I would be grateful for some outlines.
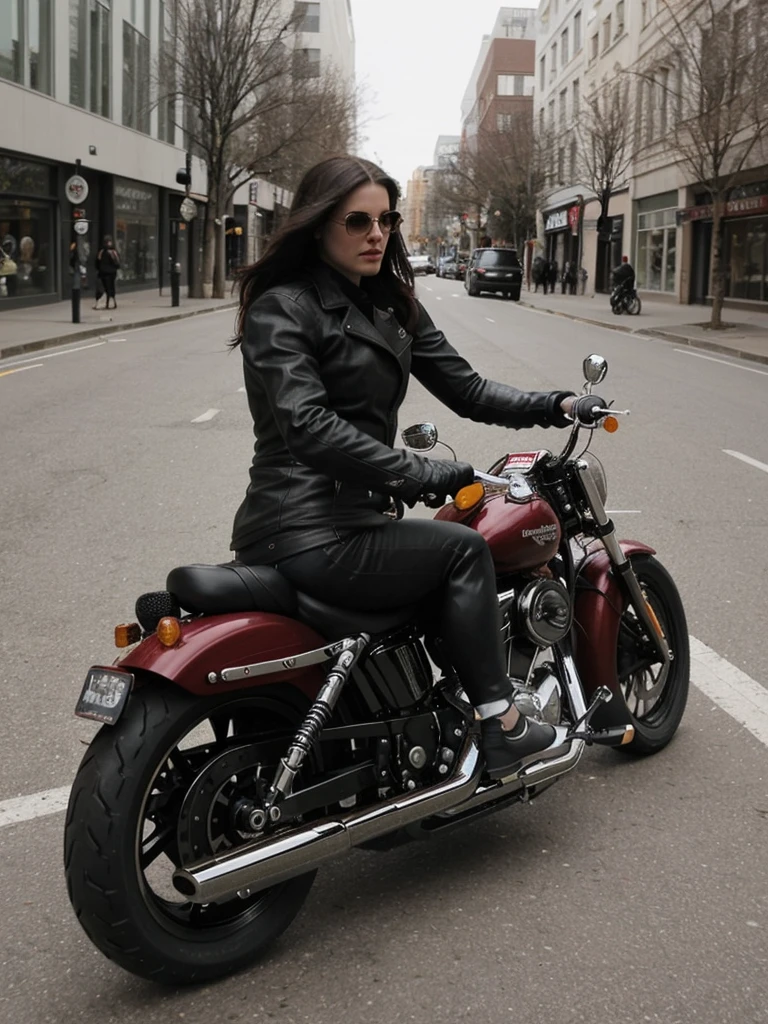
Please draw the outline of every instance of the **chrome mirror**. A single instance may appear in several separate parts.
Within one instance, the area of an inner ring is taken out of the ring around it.
[[[590,385],[595,385],[600,383],[605,378],[608,369],[607,364],[607,360],[602,356],[595,354],[591,354],[584,359],[583,366],[583,373],[586,380]]]
[[[410,426],[401,432],[401,437],[406,447],[415,451],[430,451],[438,444],[438,432],[436,426],[431,423],[422,423]]]

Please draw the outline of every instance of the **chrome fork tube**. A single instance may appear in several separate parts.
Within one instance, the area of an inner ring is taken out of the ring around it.
[[[667,665],[672,655],[651,614],[630,561],[625,555],[616,537],[614,524],[608,517],[589,466],[585,461],[579,460],[575,465],[586,498],[595,521],[599,528],[599,535],[615,568],[626,587],[628,595],[638,617],[642,623],[663,664]]]

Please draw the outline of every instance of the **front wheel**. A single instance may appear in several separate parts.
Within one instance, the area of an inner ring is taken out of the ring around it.
[[[173,687],[145,687],[135,692],[116,727],[103,727],[87,750],[72,787],[65,829],[65,870],[70,901],[83,928],[100,951],[135,975],[172,985],[210,981],[248,965],[286,929],[302,906],[314,879],[315,871],[242,898],[204,905],[190,903],[174,889],[170,878],[176,868],[241,844],[248,838],[234,812],[241,794],[258,800],[292,734],[298,716],[290,706],[262,698],[232,694],[203,701]]]
[[[629,298],[626,308],[629,315],[639,315],[642,308],[641,299],[635,294]]]
[[[661,563],[652,556],[638,555],[631,558],[634,571],[647,602],[660,626],[671,657],[666,665],[662,665],[633,608],[628,605],[620,620],[617,657],[617,669],[620,686],[635,730],[634,740],[618,749],[637,755],[654,754],[667,745],[675,734],[684,713],[689,689],[690,659],[688,629],[683,605],[673,580]]]

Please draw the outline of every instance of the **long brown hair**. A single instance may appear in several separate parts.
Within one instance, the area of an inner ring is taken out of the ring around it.
[[[396,208],[400,190],[395,180],[372,162],[344,154],[326,159],[307,171],[298,187],[286,222],[272,240],[262,258],[240,272],[240,307],[237,319],[236,346],[242,340],[247,312],[252,302],[271,287],[297,279],[305,269],[317,262],[319,258],[315,235],[337,206],[356,188],[371,183],[385,187],[388,192],[391,210]],[[418,317],[418,309],[414,295],[414,278],[401,232],[392,232],[388,240],[380,271],[375,277],[362,279],[361,285],[370,295],[376,305],[386,304],[392,307],[398,320],[410,330],[414,330]]]

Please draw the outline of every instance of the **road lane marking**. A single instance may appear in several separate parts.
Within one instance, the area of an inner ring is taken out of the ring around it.
[[[748,372],[751,372],[768,376],[768,372],[751,367],[744,366],[722,359],[687,350],[673,349],[678,353],[718,363]]]
[[[442,297],[438,296],[436,296],[436,301],[442,301]]]
[[[745,728],[768,748],[768,689],[720,656],[710,648],[694,637],[690,635],[691,663],[691,682],[714,703]],[[56,813],[66,809],[71,786],[66,786],[0,801],[0,828]]]
[[[207,410],[207,411],[191,421],[193,423],[200,423],[208,421],[213,419],[221,410],[212,408]]]
[[[244,386],[238,388],[238,393],[245,393],[246,389]]]
[[[693,684],[765,745],[768,746],[768,690],[694,637],[690,637],[691,651],[691,675]]]
[[[494,319],[487,317],[485,317],[485,320],[491,323],[495,323],[496,322]]]
[[[111,337],[106,340],[111,344],[125,342],[129,339],[127,337],[117,338],[111,338]]]
[[[460,297],[460,294],[458,293],[453,293],[452,292],[451,297]]]
[[[767,473],[768,473],[768,465],[742,453],[732,450],[728,450],[724,449],[723,452],[727,454]]]
[[[642,514],[642,510],[610,510],[606,509],[606,514],[612,515],[623,514]]]
[[[42,362],[35,364],[22,366],[12,369],[0,372],[0,377],[2,377],[15,373],[36,368],[39,368],[43,366]]]

